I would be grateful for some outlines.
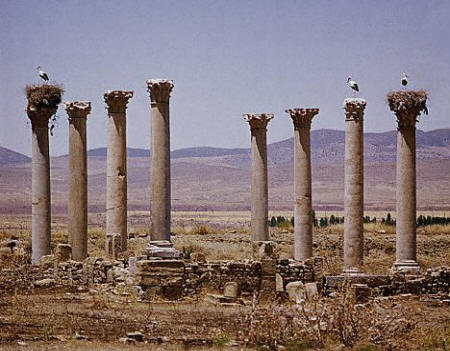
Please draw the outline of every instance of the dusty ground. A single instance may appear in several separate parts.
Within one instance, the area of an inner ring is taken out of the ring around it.
[[[304,312],[295,310],[288,302],[251,306],[251,300],[246,306],[228,307],[216,307],[204,303],[202,298],[171,302],[155,301],[151,303],[138,301],[132,293],[114,294],[105,287],[94,290],[50,290],[40,289],[0,296],[0,350],[30,349],[35,350],[132,350],[136,349],[171,350],[267,349],[262,346],[273,345],[273,340],[279,338],[287,351],[314,349],[335,350],[450,350],[450,307],[443,299],[431,296],[403,296],[376,300],[362,306],[343,299],[324,299],[309,306],[313,318],[323,318],[331,328],[335,320],[350,330],[355,338],[346,349],[336,326],[319,336],[314,325],[305,326]],[[219,213],[181,212],[174,214],[174,243],[178,249],[201,253],[209,259],[237,259],[250,257],[250,239],[248,225],[248,213]],[[370,273],[386,273],[395,259],[395,227],[370,224],[365,226],[365,270]],[[432,226],[418,229],[418,260],[423,268],[450,264],[450,226]],[[325,258],[325,270],[327,274],[339,273],[342,262],[342,225],[338,225],[314,230],[315,252]],[[29,216],[4,216],[0,216],[0,240],[14,237],[30,242]],[[139,252],[148,240],[148,214],[144,212],[130,212],[129,223],[130,231],[135,237],[130,242],[128,255]],[[89,250],[91,255],[102,255],[104,215],[91,214],[89,221]],[[281,257],[292,257],[293,234],[291,227],[271,229],[272,239],[277,242]],[[65,242],[67,238],[66,217],[54,215],[52,227],[53,242]],[[145,335],[146,344],[126,345],[119,342],[119,338],[130,332],[139,330]],[[76,333],[86,336],[87,340],[75,340]],[[290,213],[273,213],[286,216]]]

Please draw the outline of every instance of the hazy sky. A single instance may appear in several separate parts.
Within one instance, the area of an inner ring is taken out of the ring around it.
[[[450,1],[360,1],[228,0],[128,1],[0,0],[0,119],[0,145],[30,155],[30,129],[24,109],[26,104],[22,88],[27,84],[39,82],[35,67],[41,64],[53,80],[63,84],[66,91],[64,100],[92,100],[92,112],[88,118],[88,148],[106,146],[106,114],[103,93],[111,89],[126,89],[135,90],[127,111],[128,146],[148,148],[150,143],[150,106],[145,81],[149,78],[172,78],[175,85],[171,100],[171,149],[192,146],[249,147],[249,128],[241,118],[244,112],[266,112],[276,114],[268,129],[268,142],[291,138],[293,131],[292,124],[284,109],[296,107],[320,107],[320,112],[313,123],[313,129],[327,128],[344,129],[343,99],[350,94],[346,86],[346,79],[349,74],[360,83],[361,94],[367,101],[365,131],[384,131],[395,129],[395,121],[384,100],[388,90],[400,88],[401,72],[406,71],[410,75],[411,88],[425,88],[429,93],[430,115],[421,120],[419,128],[426,130],[450,127]],[[51,155],[67,153],[68,125],[65,111],[61,106],[58,111],[59,124],[50,140]]]

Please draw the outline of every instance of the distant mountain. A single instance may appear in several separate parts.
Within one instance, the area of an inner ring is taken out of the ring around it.
[[[344,153],[345,131],[325,129],[311,131],[311,150],[313,162],[329,163],[339,163],[343,161]],[[214,157],[223,158],[229,165],[238,166],[249,164],[250,148],[222,148],[201,146],[179,149],[171,152],[172,159],[189,158],[209,158]],[[418,129],[416,134],[417,152],[417,159],[450,159],[450,128],[425,132]],[[396,155],[396,131],[390,131],[379,133],[364,133],[364,139],[365,161],[395,161]],[[293,162],[293,137],[268,145],[268,160],[269,166],[289,164]],[[30,162],[30,158],[26,156],[4,148],[0,148],[0,166],[21,163]],[[149,149],[127,148],[127,157],[150,157]],[[87,156],[106,157],[107,153],[107,147],[90,149]]]
[[[131,148],[127,148],[127,157],[149,157],[150,153],[148,149]],[[89,150],[88,149],[87,155],[89,156],[102,157],[106,157],[107,155],[107,148],[105,147],[100,147],[102,148],[97,148]],[[65,158],[69,155],[64,155]]]
[[[0,166],[3,166],[12,165],[24,163],[31,162],[31,158],[27,156],[17,152],[11,150],[6,148],[0,147]]]
[[[190,148],[179,149],[171,152],[171,157],[174,158],[200,157],[212,157],[232,155],[246,154],[250,154],[250,149],[244,148],[226,148],[204,147],[194,147]]]

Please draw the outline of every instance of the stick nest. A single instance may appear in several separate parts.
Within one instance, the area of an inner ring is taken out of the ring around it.
[[[61,85],[54,85],[45,84],[41,85],[27,85],[24,90],[28,101],[28,106],[33,108],[37,110],[40,109],[56,109],[62,100],[61,100],[64,90]]]
[[[390,109],[395,113],[400,113],[409,111],[414,110],[418,112],[419,114],[423,112],[428,115],[428,110],[426,105],[427,97],[427,93],[423,90],[418,91],[394,91],[387,94],[387,99]]]

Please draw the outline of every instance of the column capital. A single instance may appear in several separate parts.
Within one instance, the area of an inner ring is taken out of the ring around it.
[[[319,113],[319,109],[317,108],[296,108],[292,109],[288,109],[284,111],[289,114],[290,114],[294,124],[294,128],[297,129],[306,128],[310,128],[313,117]]]
[[[133,97],[133,91],[111,90],[105,93],[104,96],[105,103],[107,104],[107,108],[109,113],[124,113],[126,109],[129,99]]]
[[[63,103],[70,120],[74,118],[87,118],[87,116],[91,111],[91,102],[87,101],[69,101]]]
[[[266,128],[267,125],[270,120],[274,118],[274,114],[269,114],[264,113],[260,114],[243,114],[243,119],[249,123],[251,130],[255,129]]]
[[[26,112],[31,122],[33,127],[47,127],[49,119],[56,113],[59,104],[64,91],[62,87],[58,85],[42,84],[44,85],[26,85],[25,90],[28,104],[27,102]]]
[[[365,99],[359,98],[348,98],[344,100],[343,107],[345,110],[346,117],[346,121],[351,121],[349,120],[358,121],[363,120],[363,116],[366,105],[366,103]]]
[[[173,80],[165,79],[149,79],[146,81],[147,85],[147,90],[149,93],[152,104],[165,103],[169,102],[171,92],[174,86]]]
[[[427,93],[422,90],[420,91],[394,91],[387,94],[387,99],[390,109],[396,116],[398,125],[398,129],[404,129],[415,128],[415,125],[418,120],[418,116],[423,112],[428,115],[428,110],[426,105],[427,97]]]

